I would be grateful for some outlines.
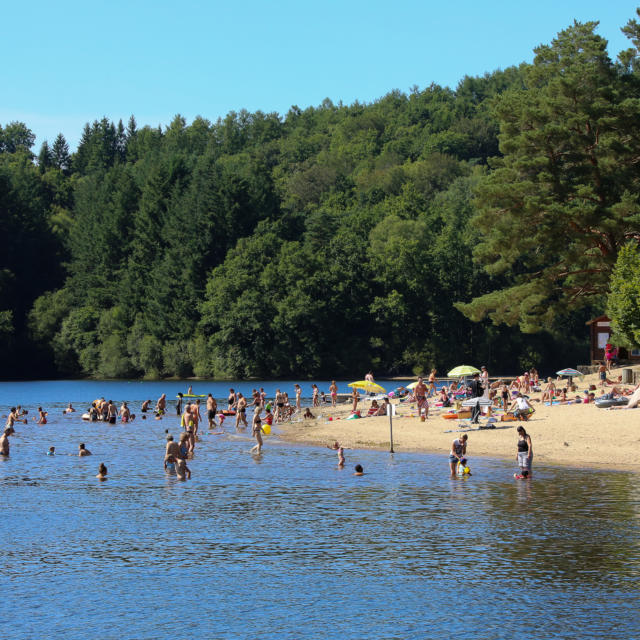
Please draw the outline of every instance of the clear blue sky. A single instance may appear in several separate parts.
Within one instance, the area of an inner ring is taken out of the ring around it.
[[[212,121],[234,109],[285,113],[293,103],[303,108],[320,104],[327,96],[336,103],[371,102],[395,88],[407,92],[414,84],[422,89],[432,82],[454,88],[465,75],[478,75],[533,59],[533,47],[551,41],[558,31],[577,21],[599,20],[598,33],[609,40],[609,53],[613,57],[629,43],[618,30],[634,15],[640,0],[539,0],[535,3],[516,0],[394,0],[327,0],[313,3],[302,0],[249,0],[239,1],[93,0],[23,1],[3,5],[0,51],[3,61],[0,125],[13,120],[23,120],[37,135],[36,152],[44,138],[51,142],[60,131],[74,149],[85,123],[105,116],[116,121],[134,115],[140,125],[167,125],[178,112],[190,121],[198,114]]]

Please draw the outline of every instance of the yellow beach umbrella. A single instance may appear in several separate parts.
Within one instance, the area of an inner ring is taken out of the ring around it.
[[[386,391],[384,388],[376,383],[364,380],[353,382],[348,384],[349,387],[351,387],[368,392],[377,393],[385,393]]]

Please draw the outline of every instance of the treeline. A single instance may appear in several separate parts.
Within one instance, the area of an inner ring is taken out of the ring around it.
[[[138,127],[133,116],[126,126],[103,119],[85,127],[77,152],[71,154],[62,136],[32,155],[33,135],[21,122],[0,129],[0,215],[7,234],[0,270],[0,346],[3,377],[68,376],[127,377],[190,376],[222,377],[349,376],[373,368],[379,375],[413,372],[471,362],[508,373],[534,364],[544,370],[587,360],[586,319],[604,304],[602,286],[569,302],[552,287],[553,303],[527,288],[557,257],[552,249],[536,249],[537,232],[557,233],[545,217],[563,215],[547,193],[533,216],[536,183],[525,194],[513,155],[521,138],[520,166],[545,175],[560,193],[565,176],[522,158],[539,125],[522,115],[520,123],[513,105],[558,94],[549,88],[562,81],[568,64],[536,63],[463,80],[455,90],[434,86],[404,94],[395,90],[372,104],[335,105],[329,99],[317,108],[291,108],[287,115],[239,112],[213,123],[198,117],[190,125],[178,115],[167,128]],[[593,25],[573,25],[548,48],[561,56],[573,56],[575,65],[590,65],[584,46],[600,44]],[[634,55],[625,64],[608,61],[607,81],[624,85],[626,93],[601,91],[597,99],[616,103],[636,97]],[[576,126],[559,112],[549,125],[561,147],[562,129],[570,139]],[[588,199],[589,174],[576,170],[571,187]],[[632,192],[633,175],[621,188],[630,206],[637,206],[638,191]],[[516,217],[518,189],[529,208],[521,220]],[[598,213],[589,212],[588,233],[597,235]],[[608,177],[617,173],[610,164],[615,144],[609,142]],[[510,200],[501,205],[497,177]],[[553,240],[559,251],[572,233]]]

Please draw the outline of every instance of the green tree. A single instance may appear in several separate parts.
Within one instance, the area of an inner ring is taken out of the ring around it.
[[[550,46],[537,47],[533,65],[522,67],[524,87],[507,90],[495,100],[495,113],[500,123],[502,157],[478,190],[479,212],[474,222],[483,234],[474,254],[490,275],[511,274],[509,284],[459,307],[475,321],[488,315],[493,321],[519,325],[524,332],[541,330],[607,291],[610,274],[621,245],[640,232],[640,176],[636,168],[640,140],[636,134],[640,105],[637,81],[608,58],[605,40],[593,32],[598,23],[577,23],[560,33]]]
[[[607,300],[606,312],[611,319],[613,339],[616,344],[630,348],[640,348],[640,253],[637,242],[632,242],[623,247],[618,254],[618,258],[611,275],[610,290]]]

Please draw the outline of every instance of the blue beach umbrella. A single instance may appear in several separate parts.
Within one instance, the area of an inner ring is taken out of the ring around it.
[[[573,377],[576,376],[583,376],[584,374],[577,370],[572,368],[566,368],[556,372],[556,375],[563,376]]]

